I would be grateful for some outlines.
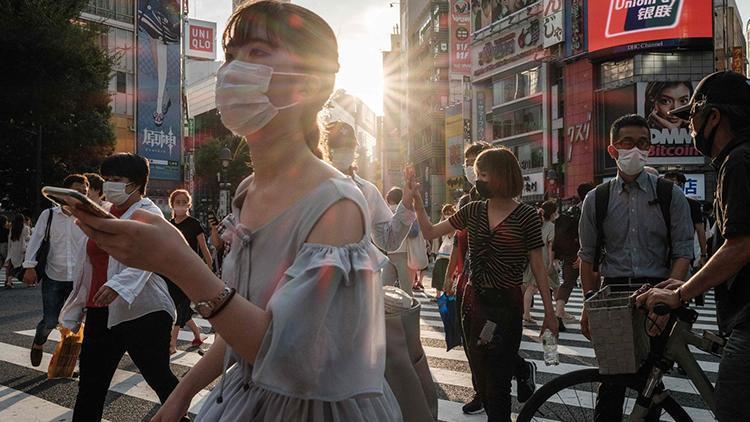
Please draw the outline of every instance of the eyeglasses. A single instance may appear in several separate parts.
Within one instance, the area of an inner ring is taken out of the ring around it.
[[[642,150],[648,150],[651,146],[651,142],[648,140],[644,140],[636,142],[628,140],[620,141],[613,144],[616,148],[621,149],[632,149],[636,147]]]
[[[695,101],[692,106],[689,115],[689,119],[693,119],[695,115],[703,111],[707,104],[707,99],[703,98],[702,99]]]

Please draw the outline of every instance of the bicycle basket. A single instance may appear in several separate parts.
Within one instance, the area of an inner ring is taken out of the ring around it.
[[[634,285],[610,285],[600,290],[588,300],[584,304],[589,316],[589,324],[594,350],[601,374],[629,374],[637,372],[642,363],[648,355],[649,349],[649,339],[644,329],[645,313],[635,309],[630,297],[640,286]]]

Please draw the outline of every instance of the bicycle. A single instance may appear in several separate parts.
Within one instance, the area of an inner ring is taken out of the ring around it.
[[[715,399],[713,386],[688,347],[692,345],[708,353],[720,356],[726,340],[715,334],[705,330],[701,335],[692,330],[692,324],[698,319],[698,312],[687,307],[672,310],[661,304],[653,309],[656,315],[670,315],[670,321],[660,336],[666,340],[664,346],[655,350],[650,350],[647,357],[636,373],[616,375],[601,375],[598,367],[574,371],[560,376],[540,387],[525,404],[518,416],[517,422],[541,421],[593,421],[598,386],[602,383],[624,387],[626,391],[623,407],[623,420],[634,422],[660,420],[665,413],[675,422],[689,422],[694,420],[669,393],[662,383],[664,377],[676,363],[682,368],[711,412],[715,414]]]

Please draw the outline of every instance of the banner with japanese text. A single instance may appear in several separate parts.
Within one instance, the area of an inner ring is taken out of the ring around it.
[[[152,179],[169,180],[181,180],[182,123],[181,64],[181,13],[179,0],[138,0],[137,35],[137,153],[149,160]]]
[[[466,0],[450,0],[450,12],[449,27],[450,41],[449,45],[450,51],[450,72],[455,74],[468,75],[471,73],[471,51],[470,46],[471,42],[470,31],[470,3]]]

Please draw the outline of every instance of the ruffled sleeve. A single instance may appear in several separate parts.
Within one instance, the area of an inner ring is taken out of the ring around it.
[[[384,381],[385,351],[385,330],[382,286],[379,277],[379,270],[386,259],[367,239],[357,244],[338,247],[305,243],[284,275],[281,286],[269,300],[268,309],[272,315],[272,320],[253,368],[252,378],[254,383],[268,390],[291,397],[325,401],[337,401],[364,394],[382,394]]]

